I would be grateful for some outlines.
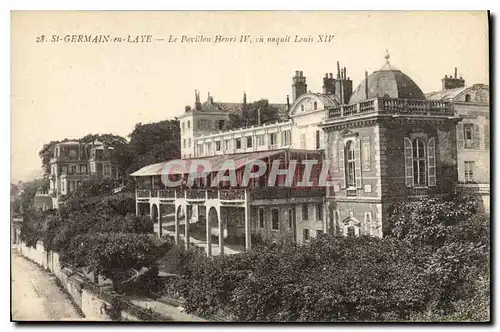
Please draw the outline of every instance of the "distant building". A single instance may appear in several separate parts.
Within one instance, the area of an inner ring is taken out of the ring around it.
[[[53,148],[53,154],[49,163],[50,167],[49,184],[48,194],[52,197],[52,208],[58,208],[60,198],[69,195],[74,192],[80,183],[87,180],[92,176],[104,178],[117,178],[117,172],[116,163],[112,161],[111,154],[112,148],[96,140],[91,143],[82,143],[74,141],[65,142],[56,144]]]
[[[475,84],[471,86],[465,86],[465,80],[461,77],[457,77],[457,70],[456,67],[454,75],[447,75],[442,80],[443,86],[441,91],[426,94],[428,100],[436,100],[450,102],[453,104],[455,112],[461,117],[462,121],[457,125],[458,171],[458,175],[459,187],[479,193],[483,199],[485,210],[489,213],[490,199],[490,111],[489,86],[482,84]]]

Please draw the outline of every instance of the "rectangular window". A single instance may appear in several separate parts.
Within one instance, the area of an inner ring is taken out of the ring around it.
[[[469,149],[473,149],[474,147],[474,124],[469,123],[465,123],[463,124],[464,132],[464,138],[465,148]]]
[[[191,146],[191,138],[188,138],[188,146],[186,147],[190,148]]]
[[[220,141],[216,141],[215,144],[215,149],[216,151],[220,151],[221,149],[221,143]]]
[[[310,239],[309,229],[303,229],[303,240],[304,242],[308,242]]]
[[[302,220],[307,221],[308,219],[308,205],[307,203],[303,203],[302,206]]]
[[[293,210],[291,209],[289,209],[288,214],[289,227],[292,231],[293,227]]]
[[[227,151],[230,149],[230,140],[224,140],[224,150]]]
[[[252,137],[247,137],[246,140],[247,142],[246,146],[247,148],[251,148],[252,146]]]
[[[265,145],[265,141],[264,137],[266,136],[263,135],[258,135],[257,137],[256,135],[257,145],[258,147],[263,146]]]
[[[80,165],[80,173],[86,174],[87,172],[87,166],[85,165]]]
[[[316,132],[316,149],[320,149],[321,147],[320,136],[320,132],[318,129]]]
[[[265,226],[265,221],[264,216],[265,218],[264,210],[265,209],[261,208],[259,210],[259,226],[260,228],[264,228]]]
[[[198,153],[199,155],[203,155],[203,150],[204,150],[203,148],[203,144],[198,144]]]
[[[212,150],[212,146],[211,142],[207,142],[209,143],[206,143],[207,149],[206,148],[207,154],[210,154]]]
[[[301,134],[300,137],[300,148],[302,149],[306,149],[306,134]]]
[[[291,132],[290,130],[286,130],[281,133],[282,138],[281,145],[283,146],[287,146],[291,144]]]
[[[272,209],[272,229],[274,230],[278,230],[279,228],[279,210],[277,209]]]
[[[77,172],[77,166],[76,165],[72,165],[71,168],[71,173],[74,174]]]
[[[241,149],[241,138],[237,138],[236,140],[235,138],[235,143],[236,149]]]
[[[185,130],[185,122],[182,122],[182,132],[186,131]]]
[[[109,175],[110,173],[110,165],[105,165],[104,164],[103,169],[104,174]]]
[[[464,164],[464,170],[465,182],[467,183],[474,182],[474,174],[475,162],[473,161],[465,161]]]
[[[187,123],[187,128],[190,129],[190,120],[188,120]]]
[[[270,134],[269,135],[269,143],[271,146],[275,146],[273,145],[277,144],[277,138],[276,133],[272,133]]]
[[[185,148],[186,146],[186,139],[183,139],[182,144],[182,148]]]
[[[323,219],[323,205],[322,203],[318,203],[316,206],[316,220],[318,221],[322,221]]]
[[[219,130],[223,130],[224,129],[225,121],[223,120],[219,120],[218,123],[218,128]]]

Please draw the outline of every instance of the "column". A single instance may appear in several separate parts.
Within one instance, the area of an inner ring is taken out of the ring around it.
[[[162,225],[161,206],[161,204],[159,204],[157,205],[158,213],[158,234],[159,238],[161,238],[163,234]]]
[[[189,205],[187,203],[184,205],[185,217],[185,245],[186,249],[189,249],[189,243],[190,245],[189,236],[189,226],[188,213],[188,209]]]
[[[224,255],[224,233],[222,217],[221,213],[221,209],[220,206],[217,210],[218,219],[218,223],[219,241],[219,255]]]
[[[211,257],[212,255],[211,233],[210,222],[210,215],[209,210],[210,212],[210,206],[206,206],[205,212],[206,230],[206,241],[207,247],[206,254],[207,252],[207,257]]]
[[[247,251],[251,249],[251,241],[250,216],[250,206],[249,204],[247,190],[245,190],[245,205],[244,209],[245,215],[245,221],[244,219],[245,225],[244,224],[245,230],[245,250],[247,250]]]
[[[178,207],[175,203],[174,207],[175,206],[174,220],[175,226],[175,244],[178,245],[179,243],[180,234],[179,233],[179,225],[178,210],[177,212]]]

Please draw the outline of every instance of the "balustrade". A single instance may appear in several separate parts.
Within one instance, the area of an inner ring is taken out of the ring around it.
[[[158,190],[158,196],[161,198],[175,198],[175,190],[171,188],[168,189]]]
[[[220,192],[220,199],[223,200],[244,200],[245,198],[245,189],[237,188],[233,188],[235,189],[221,189]]]
[[[327,119],[331,120],[351,116],[358,114],[380,113],[393,114],[418,114],[441,115],[453,115],[453,110],[451,106],[448,102],[440,101],[415,100],[407,99],[385,98],[378,98],[365,101],[355,104],[338,106],[328,109],[328,115]]]
[[[136,192],[136,196],[140,198],[144,198],[151,197],[151,191],[148,189],[138,189]]]

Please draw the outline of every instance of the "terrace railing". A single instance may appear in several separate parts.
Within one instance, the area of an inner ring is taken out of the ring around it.
[[[376,98],[349,105],[342,105],[327,109],[327,120],[335,120],[359,115],[372,114],[401,114],[403,115],[414,114],[438,116],[448,116],[453,115],[454,112],[451,104],[447,102],[430,100],[415,100],[407,99],[385,98]]]

